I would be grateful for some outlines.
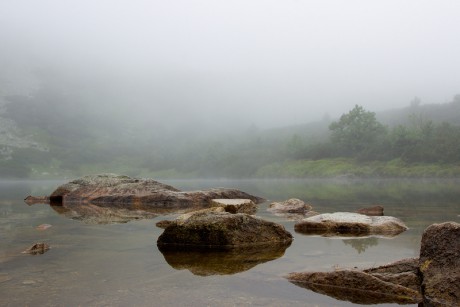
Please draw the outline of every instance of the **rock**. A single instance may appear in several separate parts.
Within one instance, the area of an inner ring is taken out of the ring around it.
[[[250,199],[212,199],[211,201],[211,205],[224,208],[225,211],[231,213],[238,213],[255,214],[257,210],[257,205]]]
[[[406,225],[400,220],[394,217],[384,216],[368,216],[356,213],[342,212],[336,212],[338,213],[326,214],[322,214],[303,219],[295,224],[295,231],[304,234],[317,234],[325,236],[334,236],[338,235],[343,236],[366,236],[371,235],[394,236],[408,229]]]
[[[42,243],[36,243],[21,253],[26,253],[34,255],[43,254],[50,249],[49,245],[41,242]]]
[[[370,216],[383,216],[384,214],[384,208],[381,206],[377,205],[372,207],[362,208],[357,210],[356,213],[362,214]]]
[[[361,271],[351,270],[340,270],[332,272],[314,272],[292,273],[286,277],[289,281],[301,287],[323,294],[325,294],[340,300],[349,301],[358,304],[378,304],[387,303],[410,304],[416,304],[422,302],[423,299],[419,291],[391,282],[382,279]]]
[[[312,207],[310,205],[306,204],[301,200],[293,198],[287,200],[283,202],[272,202],[267,210],[271,212],[275,215],[290,219],[298,220],[302,219],[306,217],[313,216],[319,214],[319,213],[312,211]]]
[[[157,244],[164,249],[169,248],[198,248],[227,249],[255,245],[289,245],[293,239],[291,234],[285,230],[283,226],[272,222],[266,221],[250,215],[241,213],[233,214],[226,212],[199,212],[193,214],[186,219],[177,221],[166,227],[163,233],[158,238]]]
[[[195,275],[201,276],[220,275],[228,275],[246,271],[254,267],[259,264],[274,260],[283,256],[285,251],[289,244],[285,245],[273,244],[275,245],[253,246],[248,246],[241,248],[234,248],[230,250],[195,250],[165,249],[163,245],[160,245],[159,248],[168,264],[172,267],[179,270],[186,269]]]
[[[376,268],[369,268],[362,271],[371,275],[384,281],[389,282],[403,286],[414,290],[421,293],[420,290],[421,281],[418,272],[418,258],[408,258],[386,265],[381,266]]]
[[[301,200],[294,198],[287,200],[283,202],[272,202],[267,210],[276,213],[297,213],[304,214],[313,209],[312,208],[312,207]]]
[[[25,203],[29,205],[38,204],[48,204],[50,201],[49,197],[45,196],[32,196],[28,195],[24,200]]]
[[[263,199],[235,189],[227,189],[221,188],[198,191],[193,191],[183,192],[173,187],[156,181],[151,179],[142,179],[113,174],[99,174],[101,175],[88,176],[75,180],[60,186],[49,196],[49,203],[59,205],[70,203],[90,203],[102,206],[112,206],[116,204],[118,207],[142,209],[146,207],[161,209],[180,209],[189,208],[194,206],[209,207],[212,199],[250,199],[256,204],[263,201]],[[47,199],[43,197],[35,197],[35,199]],[[28,199],[34,200],[34,196]]]
[[[422,278],[422,291],[428,306],[460,306],[460,224],[453,222],[448,222],[440,224],[433,224],[426,229],[423,234],[421,244],[419,265]]]
[[[178,223],[182,224],[190,217],[195,214],[203,214],[207,212],[226,212],[224,208],[222,207],[211,207],[213,208],[208,208],[190,212],[188,213],[183,214],[179,216],[174,220],[163,220],[156,223],[156,226],[160,228],[164,229],[170,225],[174,225]]]

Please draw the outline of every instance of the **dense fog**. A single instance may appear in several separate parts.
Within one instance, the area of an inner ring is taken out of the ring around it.
[[[34,90],[43,85],[48,75],[52,74],[54,79],[67,81],[59,90],[79,92],[80,96],[74,101],[120,110],[127,117],[144,120],[151,118],[172,125],[187,123],[203,123],[217,125],[272,127],[302,123],[328,116],[336,117],[358,104],[375,111],[405,106],[416,96],[429,103],[445,103],[459,92],[460,44],[458,37],[460,3],[456,1],[296,1],[142,1],[3,0],[0,4],[0,55],[1,94],[34,94]]]
[[[353,173],[383,176],[455,175],[445,163],[457,163],[460,154],[460,85],[460,42],[458,38],[460,1],[358,1],[186,0],[169,1],[123,0],[74,1],[70,0],[0,0],[0,177],[59,177],[101,172],[115,172],[145,176],[239,176],[336,176]],[[436,163],[440,169],[421,170],[400,170],[417,163]],[[328,165],[315,167],[307,164],[322,160]],[[362,163],[376,163],[359,171]]]

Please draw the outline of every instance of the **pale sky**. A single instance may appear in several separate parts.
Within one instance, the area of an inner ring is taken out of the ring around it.
[[[137,110],[164,112],[163,116],[180,121],[183,115],[206,121],[210,118],[232,118],[243,123],[266,127],[303,123],[321,118],[327,113],[335,118],[358,104],[373,112],[408,105],[416,95],[425,103],[444,103],[460,92],[460,1],[388,0],[327,0],[313,1],[291,0],[167,0],[0,0],[0,81],[19,91],[29,91],[30,87],[26,81],[35,69],[50,68],[104,86],[100,99],[115,106],[135,105]]]

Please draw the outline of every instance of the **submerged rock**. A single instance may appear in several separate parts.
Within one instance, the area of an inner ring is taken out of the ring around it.
[[[295,231],[304,234],[317,234],[327,236],[366,236],[371,235],[394,236],[408,229],[406,225],[400,220],[394,217],[384,216],[369,216],[356,213],[342,212],[336,212],[338,213],[327,214],[321,214],[301,220],[295,224]]]
[[[460,224],[452,222],[438,224],[433,224],[426,229],[423,234],[421,244],[419,265],[422,278],[422,289],[428,306],[460,306]]]
[[[186,250],[165,248],[165,246],[159,244],[159,248],[168,264],[172,267],[179,270],[186,269],[195,275],[203,276],[218,275],[227,275],[234,274],[246,271],[254,267],[259,264],[274,260],[283,256],[285,251],[289,246],[289,244],[273,244],[275,245],[253,246],[248,246],[241,248],[235,248],[228,250],[196,250],[184,249]]]
[[[170,247],[174,249],[187,247],[192,248],[231,249],[233,248],[254,245],[271,245],[275,244],[286,245],[290,244],[293,239],[291,234],[285,230],[283,226],[272,222],[266,221],[250,215],[241,213],[233,214],[226,212],[196,212],[184,219],[175,221],[166,227],[164,231],[158,238],[157,244],[164,249]]]

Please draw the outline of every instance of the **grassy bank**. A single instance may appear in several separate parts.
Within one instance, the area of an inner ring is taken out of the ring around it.
[[[341,159],[307,160],[288,160],[284,162],[267,165],[259,169],[255,175],[256,177],[291,178],[302,178],[315,177],[326,178],[346,176],[353,177],[371,177],[394,178],[449,178],[460,177],[460,165],[444,164],[408,164],[398,159],[387,162],[376,161],[363,163],[363,162],[358,163],[352,159]]]

